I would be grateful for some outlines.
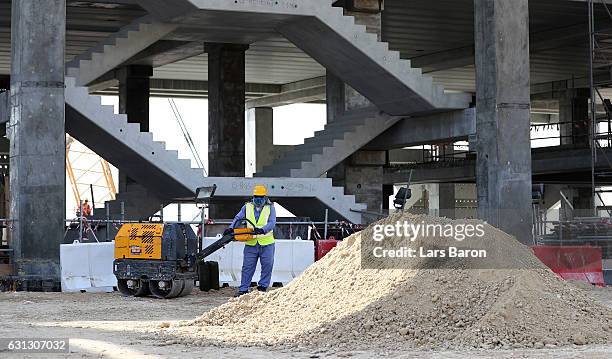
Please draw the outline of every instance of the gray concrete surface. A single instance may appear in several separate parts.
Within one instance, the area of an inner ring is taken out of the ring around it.
[[[442,143],[446,143],[465,140],[471,135],[476,133],[476,111],[474,107],[469,109],[439,113],[418,117],[403,119],[367,144],[364,148],[373,149],[384,149],[401,148],[425,144]]]
[[[248,45],[235,44],[205,43],[205,50],[208,54],[209,71],[208,128],[208,173],[212,176],[245,177],[245,55]],[[242,205],[241,201],[235,201],[221,206],[212,205],[209,210],[211,218],[233,218]]]
[[[357,110],[345,113],[345,115],[326,125],[323,131],[316,133],[314,137],[306,139],[303,145],[296,146],[273,164],[264,168],[257,176],[320,177],[368,143],[374,138],[395,124],[401,118],[391,116],[369,109],[367,110]]]
[[[59,281],[59,245],[63,237],[66,181],[65,173],[64,52],[65,42],[66,8],[65,0],[51,0],[42,2],[34,0],[13,1],[12,16],[12,65],[10,111],[11,117],[7,130],[10,146],[10,218],[15,219],[10,234],[17,274],[33,280],[44,279]]]
[[[296,213],[316,219],[323,219],[325,208],[330,209],[330,219],[344,219],[356,223],[362,223],[361,215],[351,209],[363,210],[366,206],[355,202],[354,196],[345,195],[343,188],[333,187],[330,179],[314,178],[254,178],[232,177],[205,177],[202,169],[192,168],[190,160],[178,158],[178,152],[167,150],[164,143],[154,141],[151,133],[140,132],[139,124],[128,123],[124,114],[114,114],[113,106],[102,106],[100,97],[89,95],[86,88],[75,86],[75,78],[66,77],[66,131],[139,183],[157,195],[162,200],[193,198],[195,189],[201,186],[217,185],[216,199],[220,201],[244,200],[251,196],[253,186],[258,183],[268,184],[269,196]]]
[[[569,145],[573,144],[579,147],[590,147],[589,135],[590,136],[589,112],[590,92],[590,88],[581,88],[579,89],[568,89],[559,92],[559,97],[558,106],[559,110],[560,134],[561,138],[560,141],[562,145]]]
[[[497,227],[515,236],[520,241],[527,244],[533,243],[532,234],[530,129],[529,109],[530,105],[529,82],[529,30],[528,0],[518,0],[510,2],[503,0],[475,0],[476,75],[477,87],[476,123],[478,143],[477,177],[478,197],[478,213],[480,218]]]
[[[145,16],[134,21],[87,51],[81,54],[66,64],[66,71],[67,75],[77,78],[77,84],[82,85],[87,84],[95,80],[129,60],[176,29],[176,25],[162,23],[155,20],[150,16]]]

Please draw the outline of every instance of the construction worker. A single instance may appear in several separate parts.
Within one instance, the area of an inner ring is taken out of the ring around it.
[[[88,199],[85,199],[83,204],[82,206],[83,210],[83,214],[81,214],[85,217],[90,217],[92,214],[92,209],[88,202]]]
[[[232,223],[224,233],[226,235],[230,233],[236,225],[241,223],[242,220],[246,219],[255,225],[254,230],[255,234],[254,238],[246,242],[244,247],[241,280],[241,284],[236,297],[247,293],[249,289],[256,267],[258,259],[261,265],[261,276],[258,282],[257,290],[265,293],[270,284],[274,261],[275,243],[273,232],[276,222],[276,215],[274,206],[267,196],[267,188],[263,185],[255,185],[253,192],[253,197],[251,201],[246,203],[235,217]],[[246,222],[249,228],[253,227],[250,223]]]

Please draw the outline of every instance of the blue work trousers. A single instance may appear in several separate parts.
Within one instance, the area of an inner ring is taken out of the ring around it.
[[[258,259],[259,259],[261,266],[261,276],[257,286],[261,287],[268,288],[270,284],[274,261],[275,245],[274,243],[263,246],[258,243],[254,246],[245,245],[243,253],[243,261],[241,275],[241,284],[239,288],[239,292],[247,292],[251,283],[253,276],[255,272]]]

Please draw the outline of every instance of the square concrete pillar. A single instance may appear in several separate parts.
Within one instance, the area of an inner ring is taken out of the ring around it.
[[[345,83],[328,70],[326,72],[326,101],[327,119],[327,123],[332,123],[336,119],[344,115],[345,111]]]
[[[532,228],[531,177],[530,124],[530,73],[529,50],[529,21],[528,0],[475,0],[475,52],[476,56],[477,118],[477,169],[478,213],[480,218],[513,235],[520,241],[526,244],[533,243]]]
[[[63,238],[65,222],[65,138],[64,63],[66,16],[66,0],[13,0],[11,24],[12,61],[11,66],[11,118],[7,130],[10,143],[10,217],[14,220],[10,235],[10,245],[13,251],[17,274],[25,278],[24,285],[26,289],[41,285],[41,281],[58,282],[60,278],[59,255],[59,246]]]
[[[328,172],[328,177],[332,178],[332,182],[334,186],[344,186],[346,194],[354,195],[358,203],[363,203],[367,205],[367,211],[381,213],[383,209],[388,209],[388,204],[386,208],[384,202],[388,200],[388,196],[392,194],[393,188],[389,188],[383,189],[383,167],[386,162],[386,151],[357,151],[350,157],[338,165]],[[381,219],[377,216],[364,215],[365,222],[368,223]]]
[[[208,54],[209,82],[208,104],[209,110],[209,175],[214,176],[228,176],[243,177],[245,173],[244,153],[245,148],[245,55],[248,45],[230,44],[207,43],[204,48]]]
[[[247,175],[251,176],[256,172],[261,172],[264,166],[273,162],[275,158],[275,151],[273,141],[273,109],[269,107],[250,108],[247,112],[246,135],[246,155]]]
[[[439,216],[448,218],[455,219],[456,202],[456,198],[455,183],[441,183],[438,185],[439,201]]]
[[[574,217],[587,217],[596,216],[595,211],[594,197],[593,194],[592,189],[589,185],[589,187],[577,187],[573,188],[572,194],[573,214]]]
[[[149,124],[150,120],[149,112],[150,102],[150,78],[153,74],[153,70],[152,66],[146,65],[130,65],[119,68],[116,72],[117,79],[119,82],[119,113],[127,115],[127,123],[140,123],[140,132],[149,132],[150,128]],[[147,191],[143,188],[121,171],[119,173],[119,184],[118,188],[119,192],[127,192],[131,190],[142,191]]]
[[[205,50],[208,55],[208,72],[209,141],[208,148],[209,176],[240,177],[245,177],[245,53],[249,45],[213,43],[205,43]],[[210,213],[211,218],[220,219],[233,218],[240,208],[241,201],[228,201],[228,203],[211,206]]]
[[[140,123],[140,132],[149,132],[149,111],[150,89],[150,78],[153,74],[153,67],[148,65],[128,65],[117,70],[117,78],[119,82],[119,113],[127,115],[127,121],[130,123]]]
[[[561,141],[561,145],[574,145],[578,147],[590,147],[590,126],[589,111],[590,89],[585,88],[579,89],[569,89],[559,92],[559,117]]]
[[[440,217],[444,217],[454,219],[455,217],[456,202],[455,183],[438,183],[438,201],[439,209],[438,213]],[[440,154],[446,161],[453,161],[455,153],[454,143],[439,144]]]

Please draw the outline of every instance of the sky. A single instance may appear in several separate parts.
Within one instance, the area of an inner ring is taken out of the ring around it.
[[[326,121],[326,109],[324,104],[297,104],[274,108],[274,145],[294,145],[303,143],[304,139],[313,136],[314,132],[323,129]],[[197,167],[196,163],[171,109],[168,99],[155,97],[150,99],[150,128],[155,141],[165,141],[167,149],[178,150],[180,158],[192,159],[192,167]],[[173,99],[187,128],[203,163],[207,168],[208,162],[207,150],[208,142],[208,101],[203,99]],[[67,206],[66,210],[67,218],[74,217],[77,203],[70,187],[67,186]],[[182,220],[191,219],[197,216],[198,212],[195,206],[182,205],[181,209]],[[177,220],[177,209],[175,205],[170,205],[164,209],[164,220]],[[115,112],[118,113],[118,96],[102,96],[102,105],[115,105]],[[81,155],[81,162],[87,162],[96,165],[95,161],[88,157]],[[281,208],[277,211],[279,216],[290,214]],[[117,170],[112,168],[113,176],[116,184],[117,178]],[[79,167],[88,167],[80,162]],[[71,158],[77,158],[71,154]],[[86,195],[82,197],[91,197]],[[86,189],[85,193],[89,193]]]

